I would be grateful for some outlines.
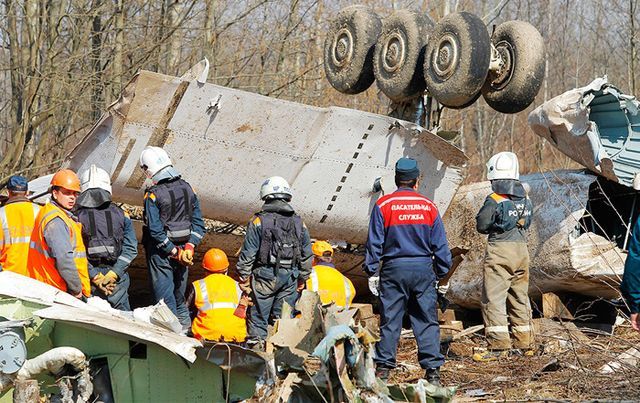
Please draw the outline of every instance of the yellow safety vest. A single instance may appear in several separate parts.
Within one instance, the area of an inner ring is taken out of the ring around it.
[[[47,203],[40,211],[35,221],[35,226],[32,232],[27,264],[29,276],[37,280],[53,286],[63,291],[67,292],[67,285],[56,268],[54,259],[49,252],[49,248],[44,237],[44,229],[49,222],[55,218],[61,218],[70,230],[70,242],[73,248],[75,265],[78,271],[82,286],[82,292],[84,296],[89,297],[91,293],[90,279],[88,273],[88,262],[86,256],[86,252],[81,233],[81,225],[72,219],[60,208],[51,203]]]
[[[18,202],[10,203],[0,209],[0,226],[2,230],[0,234],[0,267],[4,270],[11,271],[22,275],[27,276],[27,258],[29,250],[30,238],[34,225],[35,219],[39,212],[40,206],[34,203],[27,201],[22,201]]]
[[[337,307],[347,308],[351,305],[355,296],[355,289],[351,281],[336,269],[332,267],[324,265],[317,265],[312,268],[312,271],[306,285],[307,289],[311,290],[318,293],[323,305],[329,304],[333,302]]]
[[[238,317],[233,314],[238,305],[242,293],[236,281],[224,274],[215,273],[209,275],[203,279],[192,283],[195,290],[195,305],[198,309],[198,314],[192,324],[192,331],[195,337],[200,340],[224,341],[231,342],[243,342],[246,338],[246,323],[244,319]]]

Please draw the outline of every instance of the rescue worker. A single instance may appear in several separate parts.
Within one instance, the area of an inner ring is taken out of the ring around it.
[[[193,321],[191,329],[195,338],[202,340],[232,342],[240,343],[245,341],[246,335],[246,321],[233,313],[238,306],[242,293],[237,282],[227,275],[229,264],[227,256],[222,250],[213,247],[205,253],[202,263],[202,268],[211,273],[203,279],[193,282],[187,294],[187,301]]]
[[[630,312],[630,321],[633,329],[640,332],[640,242],[640,217],[634,225],[632,234],[628,248],[628,254],[625,262],[623,278],[620,287],[622,296],[624,297]]]
[[[109,174],[105,170],[93,165],[81,174],[81,192],[77,201],[78,208],[77,215],[82,227],[83,240],[87,250],[89,276],[93,285],[92,294],[107,300],[113,308],[125,311],[130,311],[128,291],[130,280],[127,271],[129,265],[137,255],[137,240],[133,225],[127,213],[111,202],[112,188]]]
[[[370,286],[374,294],[379,293],[375,284],[379,284],[380,318],[380,340],[376,346],[376,377],[386,381],[390,370],[396,366],[396,354],[404,315],[407,311],[418,346],[418,360],[425,373],[424,377],[429,383],[440,385],[439,369],[445,361],[440,351],[440,332],[436,308],[437,304],[436,281],[447,274],[451,265],[451,257],[443,224],[436,205],[426,197],[417,192],[420,172],[416,160],[409,158],[400,158],[395,165],[395,181],[397,190],[380,198],[375,204],[371,213],[368,237],[366,244],[364,269],[370,277]]]
[[[268,324],[273,324],[281,315],[283,303],[286,301],[290,306],[294,306],[299,292],[303,289],[311,271],[311,259],[312,255],[310,238],[306,227],[289,203],[292,197],[290,186],[284,178],[276,176],[266,179],[260,190],[260,197],[264,202],[261,212],[257,213],[248,224],[244,241],[236,267],[240,277],[240,287],[244,293],[251,296],[254,305],[248,308],[247,330],[248,334],[247,345],[256,350],[264,350]]]
[[[144,197],[144,222],[142,243],[145,249],[147,263],[150,273],[155,302],[163,300],[179,320],[186,332],[191,326],[189,311],[185,301],[185,293],[187,286],[188,266],[193,264],[194,249],[200,243],[205,232],[205,228],[198,199],[191,186],[185,181],[174,167],[168,155],[161,147],[147,146],[140,155],[140,166],[154,184],[146,190]]]
[[[81,226],[72,212],[81,189],[78,176],[71,170],[65,169],[57,172],[51,179],[51,200],[41,208],[37,217],[31,237],[27,261],[27,268],[30,277],[55,287],[80,299],[91,295],[91,290],[85,246],[82,237]]]
[[[312,270],[309,278],[306,283],[306,288],[319,294],[322,304],[327,305],[332,303],[341,308],[348,308],[352,303],[355,296],[355,289],[351,281],[336,269],[333,263],[333,257],[334,251],[331,245],[325,241],[317,241],[312,244],[313,261],[312,264]]]
[[[27,276],[27,259],[31,234],[35,223],[35,219],[39,212],[40,206],[32,202],[27,198],[28,186],[27,179],[22,176],[15,175],[10,177],[7,184],[8,194],[8,198],[5,204],[0,209],[0,224],[2,231],[0,234],[0,271],[5,270],[14,272],[22,275]]]
[[[531,324],[532,314],[528,293],[529,279],[529,255],[527,247],[526,232],[531,223],[533,207],[519,178],[519,164],[516,154],[509,152],[500,152],[491,157],[487,163],[487,177],[490,181],[493,192],[486,199],[476,218],[477,231],[488,236],[488,242],[485,256],[481,307],[489,349],[485,352],[473,354],[473,359],[477,361],[491,361],[508,355],[512,346],[509,333],[509,321],[514,340],[513,346],[528,355],[532,355],[533,336]]]

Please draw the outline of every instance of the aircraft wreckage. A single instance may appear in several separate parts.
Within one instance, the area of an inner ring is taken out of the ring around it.
[[[62,164],[79,172],[94,164],[111,173],[114,201],[139,206],[146,183],[137,158],[146,145],[163,146],[173,158],[176,167],[197,188],[204,216],[214,221],[200,249],[216,246],[233,256],[242,242],[242,227],[261,204],[256,192],[264,178],[275,174],[285,177],[295,190],[294,204],[315,238],[333,239],[340,247],[336,257],[337,267],[353,280],[361,296],[368,294],[365,277],[360,269],[370,210],[379,197],[394,190],[393,167],[399,156],[410,156],[418,160],[423,173],[420,191],[435,201],[443,216],[451,246],[469,250],[452,279],[448,298],[460,307],[479,307],[485,238],[476,232],[474,218],[490,189],[489,182],[461,186],[467,156],[459,149],[419,123],[337,107],[321,108],[275,99],[207,83],[208,63],[205,59],[180,78],[141,70]],[[8,273],[0,273],[0,315],[12,320],[0,322],[0,342],[12,346],[13,362],[4,367],[0,383],[3,390],[48,372],[56,374],[60,393],[85,398],[92,394],[122,400],[241,400],[253,395],[257,378],[269,364],[256,353],[222,343],[212,347],[163,329],[166,313],[160,307],[149,314],[150,324],[134,315],[86,305],[45,285]],[[597,297],[616,298],[629,238],[629,227],[636,215],[637,163],[634,152],[639,132],[638,103],[602,80],[544,103],[528,117],[533,130],[591,171],[559,171],[522,176],[536,209],[530,235],[532,297],[551,291],[570,291]],[[342,369],[331,374],[347,396],[355,397],[355,389],[344,369],[345,359],[359,375],[357,387],[374,388],[370,349],[373,339],[360,325],[348,326],[358,314],[357,308],[344,314],[317,314],[312,292],[302,296],[303,316],[282,323],[273,340],[287,358],[287,365],[295,365],[295,357],[312,353]],[[509,88],[510,71],[525,54],[510,54],[504,45],[521,29],[530,27],[519,22],[496,30],[502,38],[494,44],[484,37],[486,64],[477,88],[460,101],[444,87],[431,89],[453,107],[465,107],[481,95],[498,111],[513,113],[524,109],[535,97],[542,79],[536,62],[532,73],[518,69],[520,90],[517,109],[507,110],[500,89]],[[361,24],[377,28],[368,33],[394,49],[400,37],[383,34],[384,29],[371,14],[362,21],[360,8],[343,13],[345,27],[331,28],[338,34],[325,50],[339,71],[346,56],[368,55],[359,51],[343,53],[353,30]],[[456,44],[449,37],[429,43],[429,63],[443,62],[437,55],[451,51]],[[461,59],[435,69],[446,76],[466,58],[455,53]],[[344,84],[343,92],[358,93],[365,84],[359,80]],[[391,61],[378,55],[375,79],[384,83],[379,75]],[[46,190],[50,178],[44,177],[31,182],[31,188]],[[347,358],[340,343],[348,340],[358,355]],[[399,103],[409,89],[386,95]],[[332,85],[341,84],[342,73],[334,71]],[[335,326],[342,332],[339,336],[321,331]],[[64,365],[72,367],[71,376],[63,376]],[[542,53],[534,46],[532,62]],[[413,83],[414,74],[404,74]]]
[[[176,167],[196,187],[205,217],[222,222],[211,228],[200,249],[219,247],[234,256],[242,243],[242,227],[260,206],[260,198],[251,196],[251,189],[257,189],[265,176],[280,174],[290,181],[295,192],[293,204],[303,217],[314,238],[335,240],[340,247],[336,257],[337,267],[351,279],[361,296],[368,295],[366,278],[361,270],[369,213],[376,200],[385,192],[393,191],[393,163],[401,156],[408,155],[419,160],[423,173],[420,190],[435,201],[443,216],[451,247],[458,246],[470,249],[453,278],[448,296],[456,306],[478,308],[481,295],[482,269],[486,237],[475,232],[475,215],[490,192],[489,182],[460,186],[466,157],[462,151],[433,133],[412,123],[384,116],[340,108],[318,108],[270,98],[206,83],[207,63],[201,62],[181,78],[144,71],[140,72],[126,87],[121,98],[113,104],[67,159],[64,165],[79,172],[95,164],[112,173],[114,201],[140,205],[145,182],[137,161],[139,153],[147,144],[165,147],[174,160]],[[636,193],[631,188],[607,181],[616,177],[602,172],[606,147],[601,146],[598,154],[603,161],[599,166],[584,164],[601,178],[586,171],[560,171],[522,176],[537,210],[530,233],[531,271],[531,295],[535,297],[550,291],[574,292],[597,297],[616,298],[624,264],[629,222],[633,222]],[[538,117],[555,99],[533,111],[529,119],[536,133],[546,133]],[[626,96],[620,98],[618,111],[633,111],[634,101]],[[33,183],[47,188],[47,177]],[[621,184],[630,184],[633,175],[627,175]],[[592,121],[589,127],[596,134],[598,125]],[[551,134],[557,132],[556,126],[549,124]],[[144,267],[143,256],[138,256],[138,264]],[[602,124],[599,133],[608,133]],[[261,119],[255,119],[256,111],[260,111]],[[561,138],[555,133],[548,138]]]

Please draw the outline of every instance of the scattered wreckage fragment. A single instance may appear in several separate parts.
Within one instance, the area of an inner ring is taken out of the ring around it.
[[[0,333],[10,329],[12,333],[20,336],[11,342],[24,346],[23,355],[11,358],[24,362],[18,371],[0,370],[2,386],[0,401],[11,401],[13,384],[23,379],[37,379],[41,385],[52,385],[56,379],[58,388],[43,388],[43,394],[73,395],[74,400],[80,393],[83,401],[93,401],[97,398],[103,401],[200,401],[204,402],[247,399],[253,395],[258,375],[263,373],[266,365],[264,358],[252,351],[223,343],[212,346],[204,346],[197,340],[180,335],[162,327],[138,320],[130,313],[101,308],[82,302],[54,288],[25,277],[6,271],[0,273]],[[64,362],[72,365],[76,369],[66,374],[58,371]],[[88,381],[87,370],[92,379]]]
[[[640,191],[640,102],[630,95],[624,94],[607,80],[607,76],[596,79],[587,86],[570,90],[544,103],[531,112],[528,118],[528,123],[536,134],[545,139],[566,155],[595,173],[621,184]]]

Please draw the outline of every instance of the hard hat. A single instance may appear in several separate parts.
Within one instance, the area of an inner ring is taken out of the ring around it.
[[[292,195],[289,183],[283,178],[278,176],[274,176],[265,180],[262,185],[260,191],[260,197],[262,200],[282,198],[285,199],[291,199]]]
[[[332,247],[328,242],[324,241],[317,241],[312,244],[312,251],[314,255],[319,256],[333,256],[334,251]],[[326,255],[327,251],[330,254]]]
[[[112,192],[112,188],[109,175],[104,169],[100,168],[93,164],[92,164],[90,168],[84,171],[81,175],[80,179],[82,192],[91,189],[97,188],[105,190],[111,194]]]
[[[142,152],[140,156],[140,164],[141,168],[145,171],[146,175],[150,178],[164,168],[169,166],[173,166],[172,162],[169,157],[165,150],[159,147],[151,146],[147,146]]]
[[[215,248],[210,248],[205,254],[202,263],[203,268],[209,272],[218,273],[224,272],[228,269],[229,265],[227,256],[223,250]]]
[[[492,156],[487,163],[487,180],[504,179],[519,179],[519,165],[517,156],[511,152],[501,152]]]
[[[80,181],[76,173],[68,169],[64,169],[57,172],[52,178],[50,183],[52,187],[59,187],[74,191],[81,192]]]

